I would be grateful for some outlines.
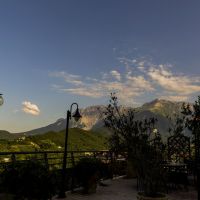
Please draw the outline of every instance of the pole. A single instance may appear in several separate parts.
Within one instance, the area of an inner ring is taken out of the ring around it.
[[[67,114],[66,126],[65,141],[65,145],[63,159],[62,173],[61,182],[59,197],[60,198],[64,198],[66,197],[65,192],[65,185],[66,173],[67,157],[67,150],[68,136],[69,120],[71,116],[71,114],[69,110],[68,109]]]

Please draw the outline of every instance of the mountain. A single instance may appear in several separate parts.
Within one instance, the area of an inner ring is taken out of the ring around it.
[[[171,126],[176,114],[178,115],[181,114],[181,109],[183,102],[176,102],[160,99],[156,99],[152,101],[147,103],[146,103],[139,107],[135,108],[136,112],[136,118],[138,119],[142,119],[146,118],[153,117],[157,118],[158,120],[157,126],[160,132],[163,136],[167,136],[169,127]],[[108,133],[108,130],[104,127],[103,118],[103,111],[105,111],[106,106],[99,105],[97,106],[91,106],[80,110],[80,112],[82,116],[81,120],[77,123],[73,120],[73,117],[70,121],[70,128],[73,127],[80,128],[84,130],[92,130],[97,132],[101,132]],[[64,130],[66,125],[66,120],[62,118],[56,121],[56,122],[44,127],[25,132],[22,134],[27,136],[34,135],[43,134],[51,131],[56,132],[58,132]],[[126,111],[132,108],[129,107],[122,107],[120,108]],[[172,121],[168,119],[171,117]]]
[[[61,118],[56,121],[56,122],[51,124],[44,127],[39,128],[29,131],[21,133],[21,134],[26,135],[34,135],[43,134],[51,131],[54,132],[58,132],[64,130],[66,126],[66,120],[62,118]],[[19,134],[18,132],[17,134]]]
[[[69,127],[72,128],[72,127],[84,129],[82,130],[99,130],[99,128],[103,128],[103,123],[101,119],[102,117],[103,110],[105,110],[105,106],[91,106],[83,109],[80,109],[80,114],[81,112],[82,117],[79,122],[75,122],[72,117],[72,119],[70,121]],[[52,131],[54,132],[58,132],[64,130],[66,127],[66,119],[62,118],[61,118],[56,121],[56,122],[44,127],[21,133],[20,134],[26,135],[26,136],[42,134]]]
[[[179,114],[181,113],[181,109],[183,104],[183,102],[174,102],[166,100],[160,99],[156,99],[148,103],[143,104],[139,109],[138,107],[139,111],[141,111],[148,110],[154,113],[162,115],[164,117],[169,117],[173,119],[175,116],[175,114]]]

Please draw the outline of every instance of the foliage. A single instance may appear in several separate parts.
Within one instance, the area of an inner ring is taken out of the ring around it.
[[[200,96],[198,96],[198,99],[193,105],[192,107],[190,104],[183,104],[182,111],[183,114],[187,117],[186,120],[186,127],[187,127],[191,130],[194,135],[195,135],[196,131],[197,133],[199,129],[200,131]]]
[[[137,173],[138,178],[142,181],[142,187],[146,196],[155,196],[161,191],[161,187],[163,182],[164,173],[161,166],[162,158],[162,153],[164,146],[161,140],[161,138],[157,131],[155,136],[151,135],[156,132],[155,125],[157,121],[155,118],[151,118],[147,119],[139,120],[135,118],[135,110],[131,109],[126,110],[122,110],[120,106],[118,106],[118,102],[117,98],[115,94],[111,94],[110,104],[108,105],[105,113],[105,117],[104,122],[105,122],[105,126],[109,128],[113,133],[110,140],[111,149],[117,152],[123,151],[128,153],[128,160],[132,161]]]
[[[90,187],[95,187],[96,190],[97,181],[100,180],[100,179],[104,173],[105,167],[104,162],[103,164],[101,160],[94,158],[82,158],[77,164],[75,167],[74,172],[75,175],[78,180],[84,188],[84,192],[87,193],[89,193]]]
[[[147,142],[149,137],[150,137],[155,127],[155,124],[157,120],[155,118],[151,118],[142,120],[137,120],[135,117],[135,112],[137,112],[133,109],[125,110],[120,109],[123,107],[118,106],[118,102],[117,98],[115,94],[111,94],[110,104],[108,105],[104,114],[105,114],[105,120],[104,118],[105,126],[108,128],[112,131],[112,134],[110,140],[109,139],[111,150],[112,150],[116,152],[121,152],[123,151],[128,152],[128,156],[133,153],[136,153],[138,146],[141,142],[145,141]]]
[[[16,195],[16,198],[23,199],[30,199],[46,200],[50,198],[54,195],[55,195],[55,187],[52,173],[49,172],[46,166],[43,165],[37,161],[33,160],[31,160],[24,163],[15,163],[6,167],[6,168],[1,174],[1,187],[4,192],[9,193]]]
[[[193,141],[195,145],[195,153],[196,159],[199,159],[198,162],[200,162],[200,97],[199,95],[198,98],[192,106],[189,104],[183,104],[182,111],[186,118],[185,122],[185,126],[192,132],[194,139]]]
[[[174,118],[173,121],[170,117],[169,119],[170,119],[172,123],[172,127],[169,128],[169,131],[170,135],[179,135],[184,133],[185,129],[185,116],[183,115],[178,115],[176,114],[172,117]]]

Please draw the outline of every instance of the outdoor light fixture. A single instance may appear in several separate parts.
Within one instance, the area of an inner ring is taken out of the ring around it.
[[[77,123],[81,117],[82,117],[79,111],[78,106],[77,108],[73,116],[72,116],[75,120]]]
[[[66,174],[67,158],[67,149],[68,137],[69,121],[72,117],[73,117],[76,122],[82,117],[79,111],[78,104],[76,103],[72,103],[70,107],[70,110],[67,111],[66,127],[65,140],[65,144],[63,160],[62,175],[61,180],[61,184],[60,189],[59,198],[63,198],[66,197],[65,192],[65,180]],[[77,107],[75,112],[72,116],[72,109],[73,105],[77,105],[75,106]]]
[[[0,107],[4,102],[4,100],[2,96],[4,94],[0,94]]]

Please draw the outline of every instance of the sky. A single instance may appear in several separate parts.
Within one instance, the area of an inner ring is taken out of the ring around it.
[[[111,91],[116,93],[122,105],[139,106],[156,98],[160,98],[175,101],[194,101],[200,93],[200,11],[200,1],[196,0],[150,0],[49,0],[0,0],[0,93],[3,93],[4,103],[0,108],[0,130],[5,130],[15,133],[29,130],[47,125],[65,116],[72,103],[77,102],[81,108],[93,105],[107,105]]]

